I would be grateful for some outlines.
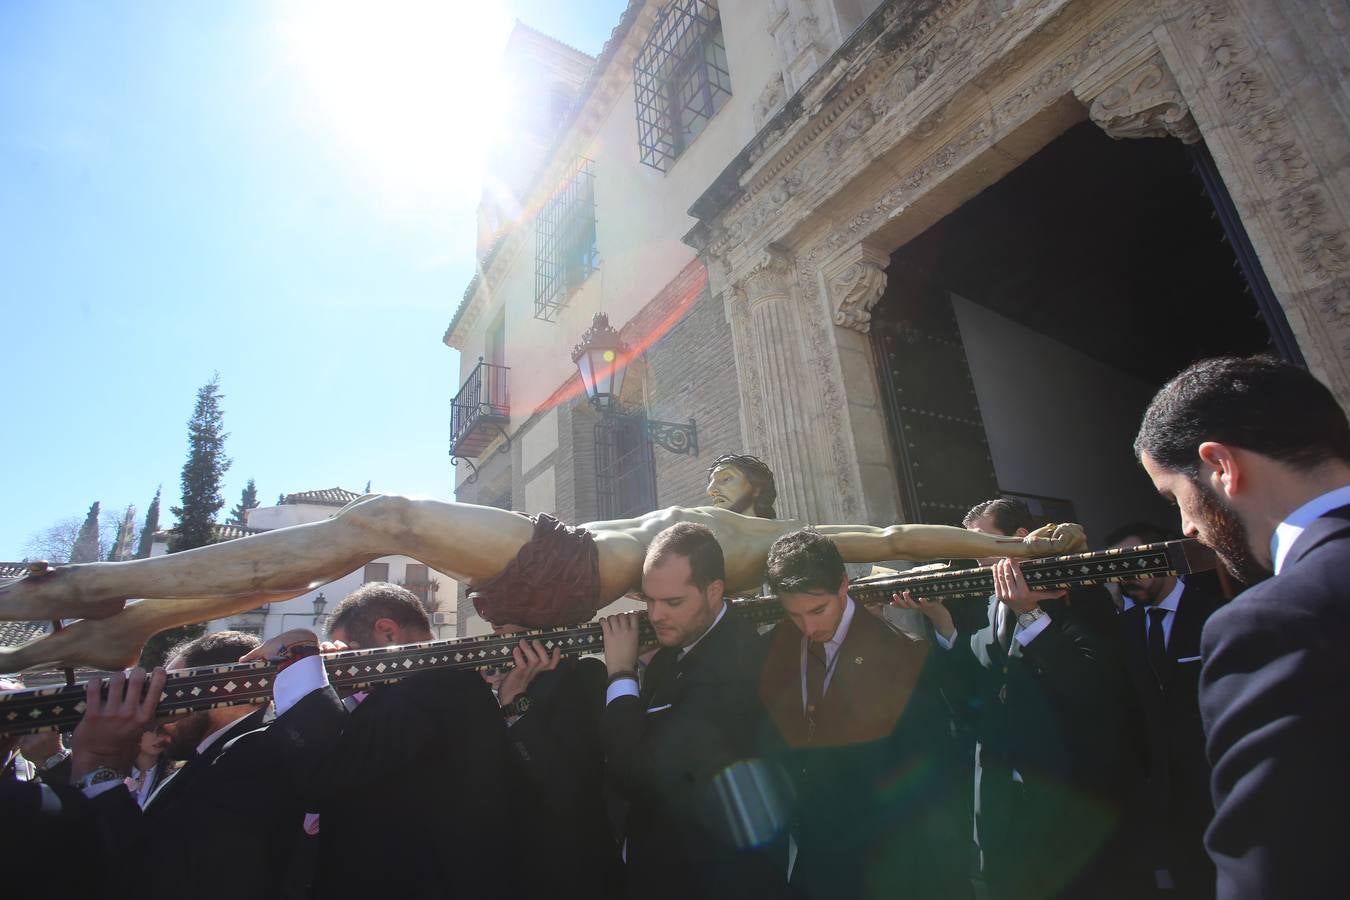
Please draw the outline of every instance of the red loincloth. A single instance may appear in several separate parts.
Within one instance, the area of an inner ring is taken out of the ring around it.
[[[567,526],[546,513],[532,517],[535,528],[532,536],[502,573],[490,579],[470,586],[469,597],[480,615],[494,625],[514,624],[531,628],[553,627],[577,624],[591,619],[600,603],[598,553],[593,536],[583,528]]]

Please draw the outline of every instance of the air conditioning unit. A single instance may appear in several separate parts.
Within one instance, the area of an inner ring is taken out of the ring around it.
[[[453,624],[453,616],[447,613],[437,612],[432,614],[432,622],[433,626],[441,626]]]

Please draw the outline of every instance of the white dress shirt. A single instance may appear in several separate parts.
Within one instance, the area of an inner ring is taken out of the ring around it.
[[[1010,648],[1009,655],[1020,657],[1020,648],[1028,645],[1048,627],[1052,617],[1042,609],[1043,614],[1028,626],[1024,627],[1019,623],[1014,627],[1013,644]],[[998,600],[996,596],[991,596],[989,601],[995,605],[993,629],[995,639],[1002,633],[1006,615],[1017,615],[1005,604]],[[933,635],[938,646],[945,650],[951,650],[960,632],[954,633],[950,641],[934,628]],[[972,635],[973,641],[978,635]]]
[[[287,711],[307,694],[328,684],[328,677],[320,657],[316,655],[304,658],[290,665],[277,675],[273,682],[274,714],[279,715]],[[238,724],[238,719],[207,736],[197,747],[197,754],[201,754],[211,747],[229,730]],[[86,796],[91,798],[115,787],[125,786],[125,781],[107,781],[82,789]],[[177,770],[160,781],[160,783],[144,801],[146,803],[177,774]]]
[[[839,624],[830,640],[824,642],[826,672],[822,695],[828,691],[835,667],[835,661],[840,648],[846,637],[855,613],[856,605],[851,596],[847,596],[844,610]],[[802,709],[805,713],[807,705],[807,686],[806,669],[809,640],[804,633],[800,640],[800,661]]]
[[[1331,511],[1350,504],[1350,485],[1344,485],[1310,500],[1289,514],[1276,528],[1272,536],[1270,548],[1274,574],[1280,574],[1285,560],[1294,542],[1311,523]]]
[[[622,677],[609,684],[606,693],[606,705],[623,696],[630,696],[639,697],[640,693],[637,679],[633,677]],[[724,601],[712,625],[697,638],[687,646],[680,650],[677,659],[681,660],[709,633],[719,624],[729,608]]]
[[[1156,608],[1166,610],[1167,614],[1163,616],[1162,622],[1164,641],[1164,647],[1170,647],[1170,636],[1185,586],[1182,579],[1178,578],[1173,589],[1154,607],[1144,606],[1145,614],[1143,618],[1145,633],[1145,639],[1147,643],[1147,631],[1150,625],[1150,619],[1149,610]]]

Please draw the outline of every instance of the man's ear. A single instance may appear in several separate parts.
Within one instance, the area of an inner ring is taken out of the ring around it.
[[[1245,488],[1245,472],[1242,468],[1237,454],[1227,445],[1213,441],[1201,443],[1196,450],[1202,466],[1197,479],[1209,485],[1213,490],[1230,498]]]
[[[718,579],[710,582],[707,589],[707,595],[712,602],[720,603],[724,599],[725,591],[725,581]]]
[[[1028,529],[1024,527],[1020,527],[1016,529],[1012,536],[1020,538],[1026,537],[1030,533]]]
[[[374,622],[372,630],[378,642],[382,644],[392,644],[397,643],[396,635],[398,631],[398,626],[396,622],[390,618],[384,617],[378,619]]]

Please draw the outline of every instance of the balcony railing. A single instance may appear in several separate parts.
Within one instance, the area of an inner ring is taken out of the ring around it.
[[[452,402],[450,456],[477,459],[498,434],[505,434],[504,427],[509,421],[508,367],[486,363],[480,360]]]

